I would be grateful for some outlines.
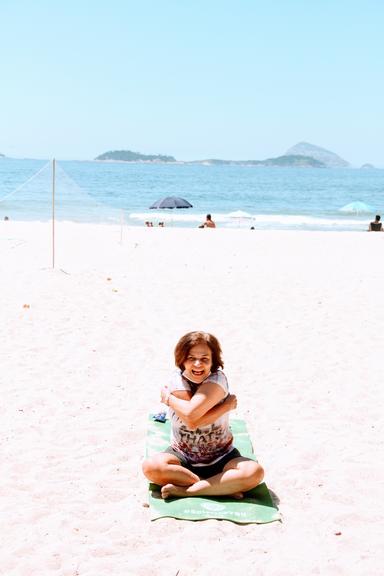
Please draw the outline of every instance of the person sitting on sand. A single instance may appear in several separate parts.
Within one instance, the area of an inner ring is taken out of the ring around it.
[[[381,221],[380,222],[381,218],[380,215],[376,215],[375,217],[375,221],[371,222],[370,222],[368,230],[371,231],[383,231],[383,227]]]
[[[240,452],[233,445],[233,438],[229,425],[229,412],[237,407],[236,395],[229,394],[227,378],[222,370],[223,366],[221,347],[216,337],[208,333],[195,331],[187,333],[178,342],[174,352],[177,369],[169,386],[164,386],[161,391],[161,401],[169,407],[172,434],[170,447],[164,452],[156,454],[143,462],[142,469],[148,480],[161,486],[161,498],[196,496],[219,496],[230,495],[236,498],[243,498],[243,493],[255,487],[262,481],[264,474],[262,467],[254,460],[241,456]]]
[[[212,219],[211,214],[207,214],[206,217],[206,221],[198,227],[201,228],[216,228],[216,224],[215,223]]]

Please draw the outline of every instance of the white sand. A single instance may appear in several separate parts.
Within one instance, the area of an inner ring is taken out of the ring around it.
[[[0,222],[1,322],[1,396],[0,573],[9,576],[199,576],[234,573],[281,576],[334,575],[381,575],[383,571],[383,409],[382,361],[384,345],[384,234],[348,233],[266,232],[243,230],[224,230],[124,228],[122,244],[118,227],[59,224],[56,231],[56,269],[51,269],[49,225],[8,222]],[[283,523],[241,526],[223,521],[190,522],[166,519],[149,522],[146,483],[141,471],[147,412],[158,407],[158,390],[172,367],[174,344],[183,333],[196,328],[214,332],[221,341],[231,390],[238,395],[238,414],[246,419],[258,456],[266,470],[266,482],[279,500]]]

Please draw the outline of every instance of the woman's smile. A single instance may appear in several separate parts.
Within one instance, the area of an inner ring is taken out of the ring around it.
[[[204,343],[201,343],[194,346],[190,349],[187,357],[184,362],[185,371],[184,372],[185,376],[196,383],[200,383],[208,377],[211,371],[212,363],[212,353],[208,345]]]
[[[192,369],[192,373],[195,375],[199,375],[197,376],[204,374],[204,370],[200,370]]]

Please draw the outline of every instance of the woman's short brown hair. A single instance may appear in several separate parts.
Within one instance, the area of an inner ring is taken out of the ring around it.
[[[175,348],[174,354],[175,356],[175,364],[182,370],[184,370],[184,363],[188,355],[191,348],[196,345],[203,343],[207,344],[211,351],[212,355],[212,372],[215,372],[219,368],[223,368],[224,364],[222,358],[222,351],[219,342],[215,336],[206,332],[194,331],[195,332],[190,332],[180,338]]]

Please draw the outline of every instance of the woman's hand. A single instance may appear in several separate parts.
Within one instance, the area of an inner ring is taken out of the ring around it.
[[[168,387],[166,386],[164,386],[161,390],[160,394],[161,396],[161,402],[167,405],[169,405],[169,401],[170,391]]]
[[[237,399],[236,395],[232,394],[229,394],[225,400],[224,402],[228,407],[229,410],[233,410],[237,408]]]

